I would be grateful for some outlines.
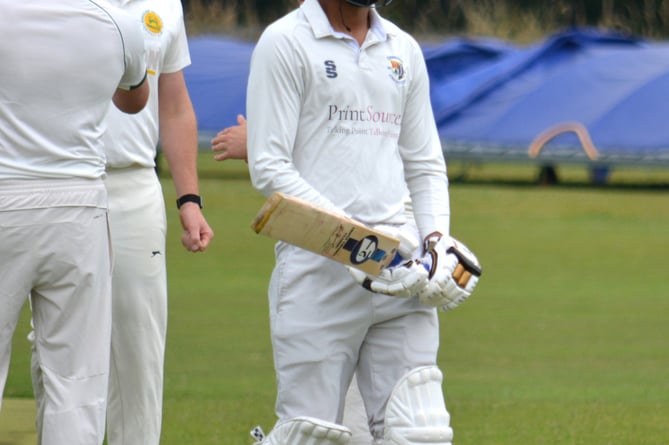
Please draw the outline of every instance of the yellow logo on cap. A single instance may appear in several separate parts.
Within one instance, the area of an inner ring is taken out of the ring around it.
[[[163,22],[159,15],[155,12],[151,11],[144,12],[144,15],[142,21],[146,29],[150,32],[154,34],[161,34],[163,27]]]

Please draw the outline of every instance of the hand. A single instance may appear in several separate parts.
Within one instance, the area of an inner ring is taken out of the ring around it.
[[[445,311],[453,309],[461,304],[470,296],[477,284],[482,271],[478,259],[465,245],[451,237],[444,236],[426,239],[426,255],[419,261],[429,268],[429,279],[427,285],[418,292],[418,297],[421,303],[430,306],[435,306]]]
[[[428,271],[423,265],[415,261],[409,260],[414,254],[419,245],[419,235],[415,222],[411,221],[401,226],[385,224],[374,225],[373,229],[377,230],[400,240],[400,245],[398,249],[399,259],[398,264],[394,265],[383,270],[379,276],[369,275],[357,269],[348,268],[356,281],[366,289],[374,292],[397,297],[408,298],[413,296],[427,283]]]
[[[372,292],[403,298],[409,298],[415,295],[418,291],[426,286],[428,279],[428,270],[421,264],[412,260],[407,260],[398,265],[384,269],[379,276],[372,276],[360,270],[349,267],[350,272],[356,281],[366,289]]]
[[[184,230],[181,237],[183,246],[189,251],[194,252],[200,252],[205,250],[208,246],[214,234],[204,217],[199,206],[195,203],[186,203],[181,206],[179,211],[181,223]]]
[[[238,125],[229,127],[221,131],[212,139],[211,144],[212,151],[220,154],[214,154],[214,160],[221,161],[228,159],[242,159],[248,162],[247,153],[247,126],[246,121],[243,115],[238,115],[237,118]]]

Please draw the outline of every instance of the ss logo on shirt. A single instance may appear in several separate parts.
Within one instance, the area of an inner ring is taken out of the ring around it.
[[[327,60],[324,62],[326,74],[326,77],[331,78],[336,78],[338,75],[336,70],[336,66],[334,61],[330,60]]]

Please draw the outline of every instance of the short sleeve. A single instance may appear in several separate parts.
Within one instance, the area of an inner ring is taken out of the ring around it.
[[[144,39],[142,35],[140,24],[125,13],[121,11],[113,11],[112,14],[118,26],[123,46],[125,68],[124,73],[119,83],[119,88],[130,90],[140,86],[146,78],[146,69]]]

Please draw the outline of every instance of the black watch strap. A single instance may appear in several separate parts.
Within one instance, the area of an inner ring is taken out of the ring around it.
[[[203,208],[203,201],[201,196],[193,194],[185,194],[177,199],[176,202],[177,208],[180,209],[182,205],[188,202],[192,202],[198,204],[201,209]]]

